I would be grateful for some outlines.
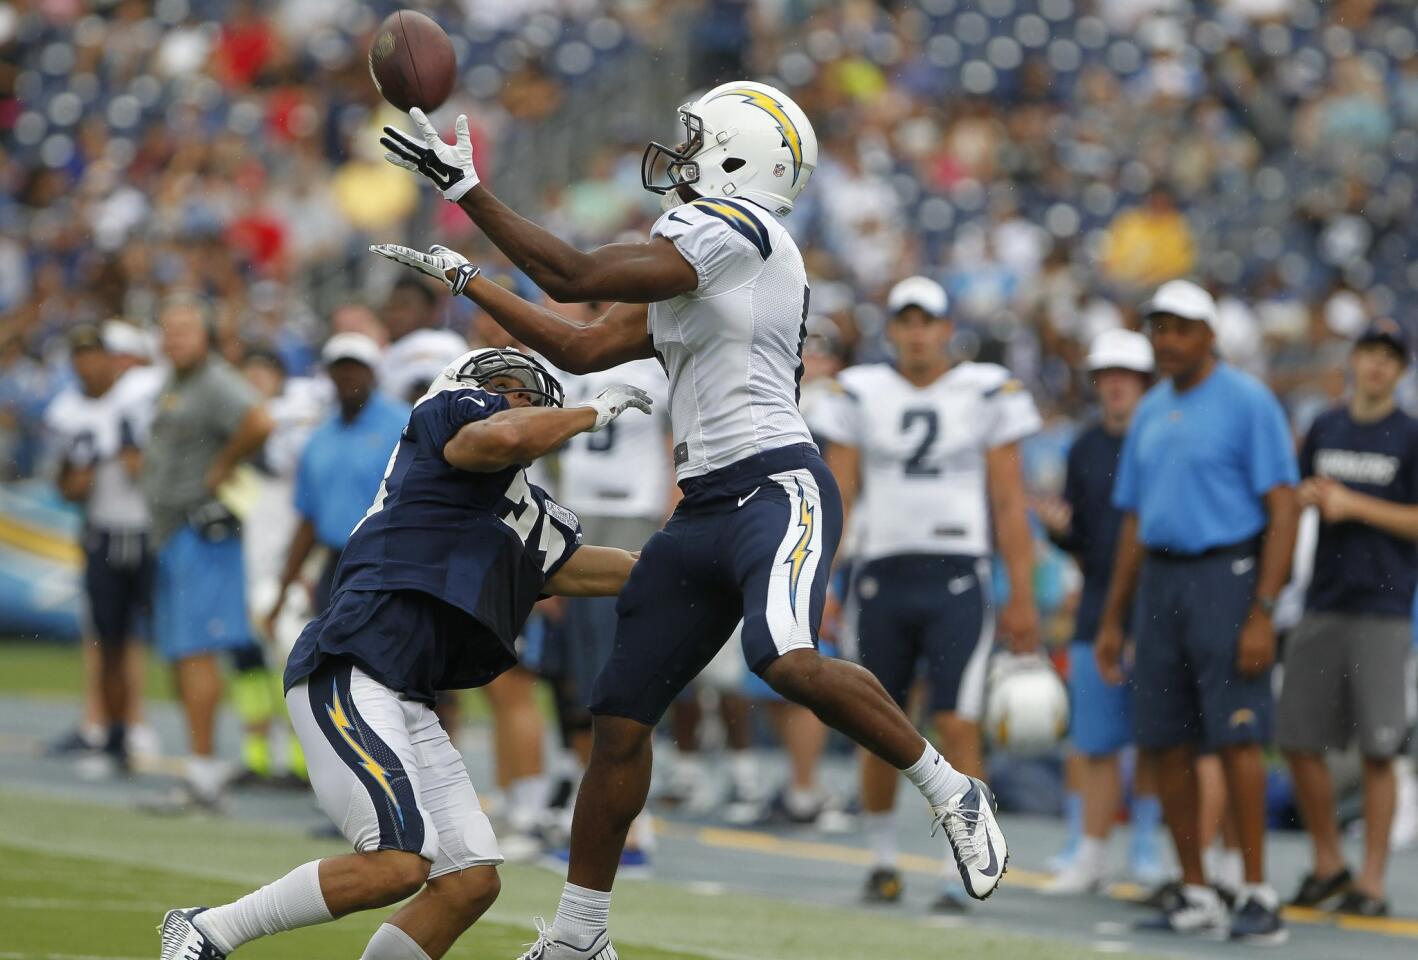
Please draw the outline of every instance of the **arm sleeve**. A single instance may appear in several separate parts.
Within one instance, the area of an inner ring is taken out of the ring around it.
[[[1299,474],[1292,435],[1283,409],[1273,395],[1266,390],[1250,404],[1250,438],[1247,469],[1252,493],[1261,497],[1276,487],[1298,484]]]
[[[475,388],[443,391],[423,400],[414,408],[409,421],[409,428],[417,444],[428,454],[445,462],[443,448],[463,426],[482,420],[508,408],[506,398]]]
[[[533,496],[540,500],[543,511],[542,523],[551,525],[550,533],[542,535],[539,542],[547,545],[547,555],[543,558],[544,582],[554,576],[582,544],[583,532],[579,519],[575,513],[556,502],[540,488],[532,485]]]
[[[1116,509],[1126,512],[1136,513],[1139,509],[1140,483],[1137,449],[1141,410],[1139,410],[1134,416],[1127,432],[1119,459],[1112,494],[1112,504]]]
[[[310,465],[312,444],[307,443],[305,450],[301,453],[295,473],[293,489],[293,503],[296,513],[303,519],[314,522],[318,493],[313,488]]]
[[[761,236],[766,236],[766,230],[748,215],[733,208],[728,213],[714,214],[694,204],[684,204],[662,215],[651,229],[651,236],[668,238],[696,272],[699,283],[691,296],[703,298],[737,288],[761,272],[766,253],[761,256],[756,244]]]
[[[258,404],[259,398],[254,388],[237,373],[229,368],[223,368],[212,380],[206,400],[210,405],[210,412],[218,431],[225,439],[235,433],[252,408]]]
[[[1315,458],[1317,443],[1317,429],[1319,421],[1316,421],[1307,432],[1300,451],[1298,461],[1299,474],[1302,479],[1312,478],[1315,474]],[[1418,458],[1415,458],[1415,469],[1418,469]]]

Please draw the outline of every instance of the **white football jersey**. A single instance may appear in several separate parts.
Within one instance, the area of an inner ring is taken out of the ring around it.
[[[796,402],[808,291],[804,262],[794,240],[771,213],[745,200],[701,199],[673,208],[657,220],[650,234],[669,238],[699,275],[695,291],[649,306],[649,332],[669,379],[675,467],[680,480],[701,475],[761,452],[812,440]]]
[[[671,460],[669,448],[668,385],[665,374],[657,362],[648,358],[580,377],[566,377],[566,407],[591,399],[611,384],[627,383],[646,391],[653,399],[652,415],[629,410],[596,433],[582,433],[571,439],[559,455],[560,479],[558,500],[580,516],[641,517],[658,521],[667,514],[671,476]]]
[[[995,364],[960,363],[925,388],[916,388],[888,364],[867,364],[846,369],[838,377],[844,389],[841,415],[835,419],[829,439],[860,449],[862,486],[853,514],[854,528],[860,515],[862,540],[855,556],[865,560],[904,554],[984,556],[992,552],[986,457],[988,450],[1021,440],[1041,428],[1042,421],[1029,392],[1004,368]]]
[[[377,374],[380,387],[386,394],[404,403],[412,403],[441,372],[444,367],[468,351],[469,347],[465,338],[448,329],[416,329],[389,345],[380,358]]]
[[[56,449],[57,459],[79,466],[91,466],[95,469],[93,486],[85,506],[86,524],[94,529],[112,532],[136,532],[147,528],[149,521],[147,506],[137,478],[130,474],[118,457],[125,446],[138,446],[138,431],[143,428],[129,417],[124,402],[124,392],[116,384],[100,397],[89,397],[76,386],[62,391],[45,410],[44,421]]]

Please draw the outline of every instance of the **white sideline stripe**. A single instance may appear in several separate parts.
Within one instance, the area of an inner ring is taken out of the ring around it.
[[[120,912],[143,912],[164,911],[171,908],[169,904],[124,900],[79,900],[50,898],[0,897],[0,908],[7,908],[31,910],[65,910],[69,909]]]
[[[82,955],[50,953],[24,953],[0,951],[0,960],[151,960],[151,957],[136,957],[113,955],[96,955],[86,954]]]

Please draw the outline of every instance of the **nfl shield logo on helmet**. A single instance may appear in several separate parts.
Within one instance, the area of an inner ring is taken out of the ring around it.
[[[786,165],[782,162],[775,164],[773,171],[773,176],[780,178],[784,176],[786,172]]]

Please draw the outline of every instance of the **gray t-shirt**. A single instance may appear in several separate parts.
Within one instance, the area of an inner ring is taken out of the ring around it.
[[[206,486],[206,475],[219,451],[225,446],[259,398],[254,389],[227,362],[214,357],[185,375],[172,375],[157,398],[156,410],[144,459],[143,489],[150,508],[155,542],[161,544],[186,523],[189,512],[211,498]]]

